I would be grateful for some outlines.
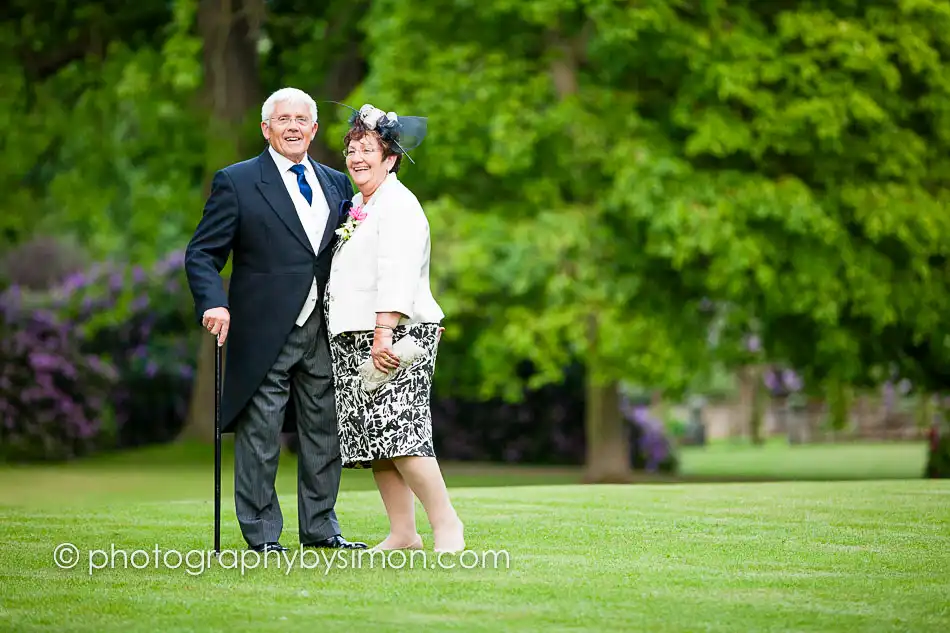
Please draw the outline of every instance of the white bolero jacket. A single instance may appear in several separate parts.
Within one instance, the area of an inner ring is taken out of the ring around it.
[[[328,286],[328,323],[330,337],[349,331],[371,331],[375,328],[377,312],[398,312],[404,315],[398,323],[439,323],[445,315],[433,296],[430,287],[430,237],[428,221],[416,196],[400,182],[395,174],[390,173],[363,209],[366,215],[343,243],[338,245],[334,254]],[[354,209],[362,205],[362,194],[357,193],[352,200]]]

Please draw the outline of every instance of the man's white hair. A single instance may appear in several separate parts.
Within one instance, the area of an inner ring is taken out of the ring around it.
[[[262,122],[270,119],[277,103],[285,102],[294,105],[305,105],[309,107],[311,117],[316,123],[318,115],[318,111],[315,101],[305,92],[296,88],[287,87],[276,91],[269,96],[262,106],[261,115]]]

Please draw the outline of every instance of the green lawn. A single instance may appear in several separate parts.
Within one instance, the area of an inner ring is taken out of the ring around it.
[[[922,477],[927,459],[927,446],[926,442],[811,444],[791,446],[778,438],[760,447],[726,441],[716,442],[705,448],[688,448],[682,451],[682,474],[687,477],[769,479],[821,480],[914,479]]]
[[[225,461],[222,558],[177,561],[172,550],[191,557],[212,545],[212,480],[207,448],[189,446],[117,455],[64,467],[0,468],[0,631],[178,631],[401,631],[421,626],[426,630],[481,631],[910,631],[947,631],[950,618],[950,482],[918,480],[753,483],[650,483],[628,486],[581,486],[573,484],[577,473],[569,469],[447,468],[454,499],[468,527],[469,553],[440,567],[431,551],[411,569],[383,569],[383,561],[304,558],[293,548],[293,566],[269,558],[268,568],[240,569],[243,544],[233,516],[229,459]],[[337,508],[346,536],[374,542],[386,536],[385,515],[368,473],[347,471]],[[702,452],[707,476],[750,471],[778,460],[806,465],[821,453],[771,447],[744,450],[721,445]],[[279,485],[285,516],[284,545],[296,547],[296,512],[292,459],[282,463]],[[89,561],[102,564],[113,546],[149,568],[125,568],[89,569]],[[59,569],[52,560],[55,546],[67,542],[78,547],[80,563],[72,570]],[[903,462],[896,453],[877,447],[877,462]],[[698,452],[684,461],[686,470],[702,471]],[[851,458],[875,447],[842,447]],[[419,527],[431,549],[430,534],[420,512]],[[164,560],[156,570],[155,546]],[[898,477],[892,465],[880,472]]]
[[[187,443],[181,445],[153,447],[97,457],[68,465],[13,467],[0,465],[0,503],[47,503],[67,501],[78,495],[88,500],[111,501],[116,494],[125,493],[136,499],[157,500],[202,497],[214,489],[209,486],[213,463],[211,446]],[[919,479],[926,463],[926,445],[922,443],[808,445],[790,446],[777,440],[761,447],[721,442],[702,448],[688,447],[680,450],[681,477],[673,479],[686,481]],[[580,483],[581,469],[570,467],[527,467],[486,464],[450,464],[444,466],[447,481],[453,488],[519,485],[547,485]],[[278,475],[279,490],[291,493],[295,490],[296,462],[292,456],[283,456]],[[365,471],[345,471],[342,490],[374,490],[371,474]],[[233,468],[230,436],[225,437],[223,455],[223,496],[231,495],[230,478]],[[643,476],[645,482],[668,482],[671,478]]]

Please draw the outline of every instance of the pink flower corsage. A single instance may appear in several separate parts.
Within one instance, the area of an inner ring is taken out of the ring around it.
[[[354,206],[349,210],[347,220],[341,227],[336,230],[336,234],[340,237],[341,241],[345,242],[350,238],[357,227],[367,217],[367,213],[362,206]]]

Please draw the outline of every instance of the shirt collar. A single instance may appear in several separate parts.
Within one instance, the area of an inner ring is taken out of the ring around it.
[[[268,149],[277,166],[280,173],[287,173],[295,163],[275,150],[271,145]],[[315,176],[315,173],[309,159],[305,155],[305,157],[301,164],[303,164],[307,173]]]

